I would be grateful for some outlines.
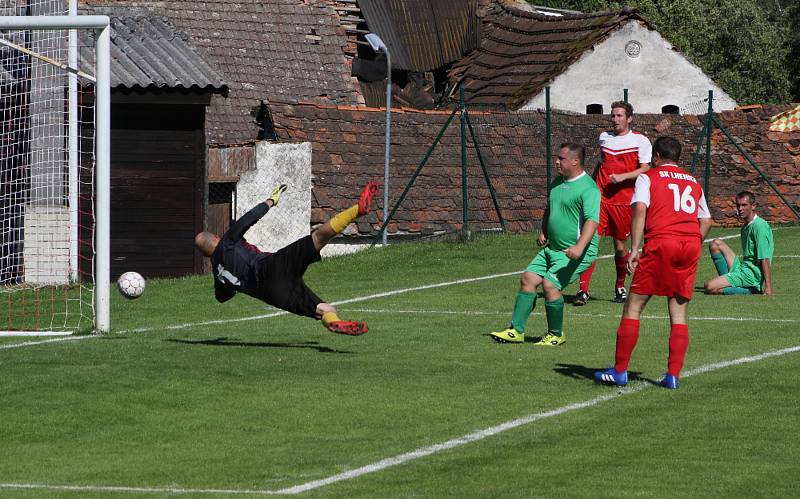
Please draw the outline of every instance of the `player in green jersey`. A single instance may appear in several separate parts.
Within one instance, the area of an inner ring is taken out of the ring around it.
[[[773,295],[771,264],[774,252],[774,246],[772,230],[768,223],[756,214],[755,209],[757,205],[755,195],[748,191],[742,191],[736,197],[737,216],[745,222],[741,230],[742,258],[737,257],[731,248],[720,239],[714,239],[709,245],[709,250],[719,275],[704,284],[704,291],[709,294],[723,294],[727,295],[761,293],[765,295]]]
[[[538,286],[543,290],[548,328],[547,333],[534,344],[542,346],[557,346],[566,342],[562,331],[564,300],[562,294],[563,288],[577,279],[581,273],[591,265],[597,256],[598,238],[597,233],[600,205],[600,192],[595,182],[584,170],[584,148],[578,144],[566,143],[560,146],[556,163],[559,176],[549,187],[548,203],[542,222],[542,228],[536,243],[544,247],[531,262],[521,276],[520,287],[515,300],[510,328],[490,333],[494,340],[503,343],[523,343],[525,327],[529,316],[535,306]]]

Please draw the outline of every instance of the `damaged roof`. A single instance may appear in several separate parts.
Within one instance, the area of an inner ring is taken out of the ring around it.
[[[358,4],[370,30],[379,35],[389,48],[394,68],[415,71],[427,71],[437,69],[459,59],[467,52],[477,47],[478,41],[477,0],[360,0]]]
[[[453,85],[463,82],[467,102],[513,109],[519,108],[540,91],[557,76],[563,72],[588,50],[630,21],[634,20],[649,26],[635,9],[627,9],[587,14],[573,13],[550,13],[537,10],[529,11],[516,8],[511,0],[494,0],[482,10],[482,27],[480,47],[454,65],[449,74]]]

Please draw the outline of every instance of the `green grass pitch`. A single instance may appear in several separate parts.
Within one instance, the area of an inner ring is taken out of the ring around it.
[[[651,385],[665,371],[668,329],[664,299],[650,301],[630,369],[637,376],[625,391],[593,383],[590,373],[611,363],[621,306],[612,302],[613,261],[601,259],[593,280],[593,300],[583,308],[566,307],[566,345],[553,349],[493,343],[485,334],[508,324],[520,273],[536,252],[533,235],[493,235],[469,244],[439,243],[395,245],[313,264],[305,279],[322,297],[339,305],[343,318],[368,321],[371,331],[362,337],[335,336],[310,319],[284,315],[244,295],[217,305],[209,276],[149,281],[144,297],[130,302],[113,292],[111,335],[21,346],[45,339],[0,338],[0,497],[243,497],[292,491],[317,497],[795,497],[800,447],[796,374],[800,368],[800,351],[785,351],[800,345],[800,229],[786,227],[775,231],[777,257],[773,264],[776,296],[710,297],[697,293],[690,306],[690,344],[681,389],[672,392]],[[527,324],[531,336],[545,331],[542,300]],[[697,284],[715,275],[710,258],[704,254]],[[569,299],[577,291],[574,283],[564,292]],[[602,241],[601,254],[609,254],[608,240]],[[735,229],[713,235],[737,235]],[[728,241],[737,249],[738,236]],[[782,355],[758,356],[783,350]]]

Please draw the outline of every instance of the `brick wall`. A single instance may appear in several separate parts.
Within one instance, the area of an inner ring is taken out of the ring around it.
[[[312,143],[313,161],[312,226],[354,202],[362,185],[370,179],[382,181],[384,165],[384,110],[359,107],[323,107],[301,104],[274,109],[277,133],[282,141],[308,141]],[[469,111],[471,122],[480,142],[482,155],[495,187],[502,214],[512,231],[530,231],[538,226],[544,208],[546,188],[545,115],[541,112],[511,113]],[[390,224],[389,234],[428,234],[461,229],[462,216],[460,122],[457,114]],[[799,201],[800,134],[776,134],[768,132],[769,117],[789,107],[783,106],[722,113],[717,116],[784,194],[796,205]],[[732,196],[743,189],[750,189],[759,196],[764,217],[775,224],[793,220],[792,212],[780,203],[766,184],[717,129],[712,138],[709,201],[716,224],[735,225]],[[422,111],[396,110],[392,116],[392,148],[390,209],[395,203],[450,115],[450,111]],[[553,150],[563,141],[579,142],[587,148],[587,168],[590,172],[598,162],[597,136],[608,127],[608,116],[553,114]],[[688,166],[696,146],[702,116],[655,115],[636,115],[633,127],[653,140],[660,135],[672,135],[684,144],[683,163]],[[468,174],[469,224],[474,230],[500,227],[475,150],[469,146],[467,152]],[[362,235],[375,233],[383,213],[378,211],[359,224],[357,229]],[[697,175],[702,182],[704,164],[701,157]],[[554,161],[550,178],[556,176]]]

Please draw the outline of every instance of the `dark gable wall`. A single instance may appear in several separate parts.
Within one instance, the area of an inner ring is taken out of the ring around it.
[[[186,275],[200,270],[199,259],[193,249],[193,235],[202,229],[202,212],[205,142],[203,129],[205,106],[196,104],[114,103],[112,108],[111,161],[111,272],[113,278],[126,271],[136,271],[147,277]]]

